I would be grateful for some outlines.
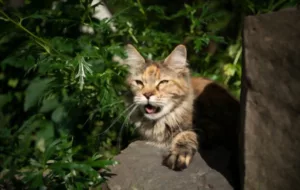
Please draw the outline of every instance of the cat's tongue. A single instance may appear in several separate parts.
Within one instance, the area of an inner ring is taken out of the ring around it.
[[[158,108],[153,106],[149,104],[145,106],[145,109],[146,113],[151,114],[156,112],[157,109]]]

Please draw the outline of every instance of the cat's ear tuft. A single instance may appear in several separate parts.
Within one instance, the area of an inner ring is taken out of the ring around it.
[[[164,65],[165,63],[168,67],[177,71],[186,71],[187,67],[187,51],[185,46],[183,45],[179,45],[175,47],[175,48],[168,57],[164,60]]]
[[[127,54],[127,58],[125,59],[125,63],[129,65],[130,67],[137,68],[143,65],[144,63],[145,65],[145,60],[133,45],[129,44],[127,44],[125,48]]]

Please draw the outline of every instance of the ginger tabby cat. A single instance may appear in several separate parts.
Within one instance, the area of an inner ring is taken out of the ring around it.
[[[225,89],[209,80],[199,77],[195,78],[191,77],[187,62],[187,52],[184,45],[178,45],[164,61],[157,61],[145,60],[135,48],[131,45],[127,45],[126,49],[128,57],[120,63],[129,66],[129,73],[127,79],[127,83],[130,87],[131,100],[137,107],[130,119],[134,122],[141,136],[147,140],[161,146],[166,146],[169,150],[168,154],[163,160],[163,164],[172,169],[177,170],[181,170],[187,167],[191,163],[193,156],[197,151],[199,146],[199,142],[209,144],[216,142],[223,144],[232,149],[237,145],[236,139],[239,109],[239,103]],[[199,132],[198,136],[195,132]]]

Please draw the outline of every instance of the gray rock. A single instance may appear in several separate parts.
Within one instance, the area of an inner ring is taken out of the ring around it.
[[[243,106],[242,121],[244,121],[244,151],[245,169],[244,190],[260,189],[265,190],[282,190],[299,189],[300,185],[300,75],[300,11],[295,9],[288,9],[288,10],[256,16],[250,16],[245,19],[244,30],[244,47],[243,84],[241,104]]]
[[[199,153],[196,154],[190,166],[186,169],[182,171],[173,171],[162,165],[162,157],[166,150],[158,148],[152,145],[150,145],[142,141],[137,141],[132,143],[118,155],[114,158],[121,163],[111,168],[111,174],[117,174],[109,178],[106,189],[115,190],[174,190],[178,189],[195,190],[206,190],[210,189],[219,190],[231,190],[233,189],[226,179],[220,173],[215,170],[211,169],[201,157]],[[222,160],[222,157],[218,158]]]

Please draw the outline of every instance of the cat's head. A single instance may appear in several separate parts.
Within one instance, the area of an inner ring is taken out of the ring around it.
[[[185,101],[190,92],[191,87],[190,82],[189,70],[187,66],[187,52],[184,45],[179,45],[162,61],[157,61],[145,60],[137,50],[131,45],[127,45],[126,50],[128,57],[122,63],[129,66],[129,74],[127,78],[127,82],[133,94],[133,101],[143,113],[145,117],[151,120],[157,120],[169,113],[173,111],[173,109],[184,101]]]

